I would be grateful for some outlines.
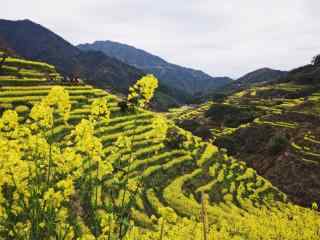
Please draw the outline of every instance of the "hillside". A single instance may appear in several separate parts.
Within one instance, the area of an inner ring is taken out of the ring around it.
[[[285,76],[271,83],[266,83],[250,87],[232,94],[219,102],[208,102],[200,106],[180,109],[173,109],[169,115],[173,119],[181,126],[192,131],[207,140],[211,140],[220,147],[227,149],[229,154],[240,160],[244,161],[281,190],[286,193],[291,200],[304,206],[309,206],[314,202],[320,202],[320,179],[318,173],[320,169],[320,137],[319,127],[320,121],[320,104],[319,100],[320,90],[320,66],[308,65],[291,71]]]
[[[104,52],[108,56],[116,58],[145,72],[155,74],[160,81],[172,88],[179,89],[193,95],[199,93],[203,93],[223,86],[231,82],[232,79],[225,77],[212,77],[201,71],[184,67],[170,63],[159,57],[140,49],[138,49],[132,46],[110,41],[97,41],[91,44],[80,44],[78,47],[83,50],[95,50]]]
[[[29,227],[22,231],[12,232],[13,226],[26,226],[26,220],[33,226],[38,226],[38,221],[44,221],[41,229],[30,229],[30,234],[44,238],[54,230],[48,226],[68,226],[64,231],[70,238],[86,235],[86,239],[94,235],[113,233],[103,227],[107,223],[104,219],[111,217],[117,221],[111,224],[122,224],[122,218],[136,222],[134,228],[140,239],[154,239],[159,237],[161,222],[165,221],[165,235],[167,239],[201,239],[201,196],[208,193],[207,211],[209,235],[219,239],[235,239],[241,236],[246,236],[250,239],[271,239],[277,237],[284,239],[318,239],[319,235],[316,230],[320,224],[320,219],[318,213],[289,204],[284,194],[244,163],[228,156],[213,145],[204,142],[169,122],[165,123],[159,115],[139,108],[135,112],[121,110],[120,99],[113,95],[88,85],[64,83],[64,90],[56,87],[62,84],[60,76],[52,65],[12,58],[6,59],[3,64],[0,79],[0,97],[1,111],[5,113],[0,120],[0,174],[5,177],[0,180],[1,193],[0,212],[4,211],[2,203],[8,204],[9,217],[3,222],[8,223],[14,219],[13,225],[8,224],[0,226],[0,236],[7,240],[9,235],[17,239],[28,232]],[[93,194],[98,209],[92,208],[86,194],[92,193],[89,187],[78,185],[90,183],[95,175],[94,165],[88,168],[76,164],[85,156],[93,156],[92,161],[98,161],[98,166],[103,167],[102,177],[98,182],[102,192]],[[54,200],[56,215],[48,208],[38,209],[46,218],[41,215],[33,215],[28,212],[35,205],[14,205],[34,199],[27,192],[37,186],[41,194],[36,199],[44,198],[50,202],[49,193]],[[49,94],[47,101],[56,103],[58,107],[52,114],[56,118],[46,134],[37,133],[36,124],[47,124],[47,117],[50,111],[43,112],[43,99]],[[107,121],[103,118],[95,120],[94,129],[90,130],[89,120],[96,111],[96,103],[102,104],[101,96],[107,101],[107,108],[112,112]],[[37,174],[25,175],[32,169],[37,169],[46,176],[50,165],[52,169],[50,181],[31,181]],[[11,182],[8,177],[7,164],[14,169],[15,182]],[[12,201],[6,201],[1,194],[5,194],[10,199],[10,194],[23,189]],[[60,110],[68,111],[67,102],[72,103],[69,114],[58,117]],[[19,114],[19,123],[12,114],[5,110],[16,110]],[[21,139],[23,143],[23,149],[13,147]],[[77,140],[69,137],[74,134],[85,134]],[[127,199],[122,187],[127,182],[128,186]],[[53,156],[44,150],[51,148],[55,149]],[[31,166],[22,172],[21,167],[25,168],[27,162]],[[60,193],[64,195],[63,201],[57,199]],[[29,128],[34,134],[25,136]],[[34,154],[30,161],[27,154]],[[78,146],[80,153],[73,152]],[[50,184],[51,189],[47,190],[46,184]],[[129,240],[137,239],[128,235]],[[307,223],[309,231],[304,231]],[[10,185],[13,192],[7,191]],[[70,187],[70,181],[76,183]],[[51,219],[58,216],[56,222]],[[48,82],[48,71],[51,76]],[[40,119],[37,123],[32,119]],[[21,196],[24,200],[18,201]]]
[[[238,79],[232,82],[210,92],[199,96],[193,102],[203,103],[207,101],[214,100],[214,101],[219,100],[224,97],[238,91],[244,90],[254,86],[255,85],[259,85],[271,82],[276,81],[286,76],[288,72],[266,68],[261,68],[246,74]]]
[[[263,68],[259,69],[249,73],[238,79],[236,81],[241,84],[245,84],[264,83],[269,82],[277,80],[282,77],[286,76],[287,72],[268,68]]]
[[[61,78],[53,66],[43,63],[11,58],[4,60],[0,78],[0,100],[2,116],[0,120],[0,173],[3,177],[0,181],[1,192],[0,213],[4,212],[4,203],[9,214],[4,220],[5,225],[0,225],[0,236],[7,240],[9,235],[16,239],[29,233],[44,239],[55,230],[54,226],[72,239],[76,237],[111,236],[125,220],[126,226],[133,220],[136,227],[124,227],[129,234],[126,239],[133,240],[132,231],[142,239],[157,239],[161,231],[167,239],[200,239],[202,234],[201,203],[205,205],[208,220],[207,225],[209,238],[224,239],[238,239],[242,236],[252,239],[271,239],[277,237],[284,239],[319,239],[317,230],[320,225],[319,213],[288,204],[285,195],[244,163],[226,155],[225,152],[166,121],[158,114],[141,109],[130,111],[121,110],[120,99],[113,95],[88,85],[64,83],[64,89],[61,89]],[[47,102],[57,109],[51,113],[53,117],[52,126],[43,131],[35,126],[50,126],[50,109],[43,111]],[[35,214],[29,214],[40,204],[46,204],[47,200],[54,208],[38,208]],[[103,174],[94,181],[100,187],[90,191],[95,174]],[[95,119],[91,129],[90,121],[100,110],[104,114]],[[16,110],[19,114],[19,120],[14,118],[14,113],[5,110]],[[13,231],[14,226],[22,227],[27,226],[23,231]],[[207,202],[200,201],[204,193],[208,197]],[[19,141],[23,142],[22,148],[16,147]],[[113,230],[107,227],[111,220],[113,225]],[[66,111],[62,118],[58,116],[62,111]],[[52,75],[48,82],[47,75],[48,71]],[[40,182],[41,173],[46,177]],[[34,133],[28,137],[28,129]],[[14,177],[15,181],[10,181],[9,175]],[[16,169],[13,173],[7,170],[12,168]],[[69,100],[71,104],[70,113],[68,106]],[[123,186],[128,186],[128,191],[124,190]],[[87,165],[95,162],[99,165]],[[35,199],[32,194],[38,194]],[[108,109],[112,112],[108,115]],[[5,193],[6,199],[2,198]]]
[[[66,76],[79,76],[87,81],[86,82],[100,88],[111,90],[115,92],[126,93],[128,86],[134,83],[134,81],[143,75],[143,71],[139,70],[116,59],[107,56],[101,52],[95,51],[89,51],[83,52],[56,34],[42,26],[29,20],[16,21],[0,20],[0,46],[6,49],[10,49],[15,53],[23,57],[35,60],[45,61],[56,66],[59,72]],[[175,90],[161,84],[161,88],[156,99],[155,106],[160,110],[165,110],[169,107],[177,106],[182,103],[187,103],[186,99],[189,98],[187,94]]]
[[[263,68],[256,70],[244,75],[232,83],[220,89],[225,92],[227,92],[238,91],[242,89],[245,89],[255,84],[260,84],[275,81],[287,75],[287,72],[268,68]]]

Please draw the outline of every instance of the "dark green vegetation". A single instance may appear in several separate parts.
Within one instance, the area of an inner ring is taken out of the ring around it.
[[[152,105],[153,109],[163,111],[167,111],[169,108],[174,107],[180,106],[183,104],[187,104],[192,103],[193,99],[193,97],[189,94],[182,90],[176,89],[168,86],[160,83],[160,84],[152,102]]]
[[[318,64],[304,66],[291,71],[275,81],[252,86],[220,98],[215,101],[206,103],[196,107],[186,107],[178,109],[172,109],[168,116],[181,126],[197,135],[214,142],[219,147],[227,149],[228,153],[236,158],[245,162],[263,176],[288,195],[290,200],[305,206],[311,206],[312,202],[320,202],[320,106],[320,68]],[[211,136],[207,137],[210,130]]]
[[[242,124],[245,124],[251,122],[257,117],[263,114],[263,111],[258,110],[254,107],[248,106],[240,107],[235,105],[221,104],[216,104],[210,108],[205,114],[205,116],[209,118],[213,121],[219,124],[223,127],[233,127],[233,128],[237,127]]]
[[[104,52],[108,56],[116,58],[145,72],[154,74],[160,81],[170,87],[184,92],[189,94],[204,93],[217,88],[224,86],[232,81],[232,79],[225,77],[212,77],[201,71],[188,68],[169,63],[157,56],[151,54],[143,50],[127,45],[110,41],[97,41],[91,44],[82,44],[77,47],[83,50],[95,50]]]

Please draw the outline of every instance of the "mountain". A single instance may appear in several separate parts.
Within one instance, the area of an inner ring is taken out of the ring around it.
[[[245,89],[255,84],[260,84],[275,81],[281,78],[286,76],[288,72],[267,68],[263,68],[256,70],[246,74],[235,81],[221,88],[220,90],[224,92],[231,92],[236,91],[241,89]]]
[[[240,78],[235,81],[234,84],[242,86],[246,86],[254,84],[261,83],[270,82],[278,79],[287,75],[288,72],[284,71],[276,70],[268,68],[262,68],[257,70],[256,70],[247,74]]]
[[[238,91],[247,89],[254,85],[264,84],[269,82],[276,81],[287,76],[288,72],[284,71],[276,70],[268,68],[263,68],[256,70],[246,74],[238,79],[234,81],[219,88],[213,90],[207,93],[198,95],[197,97],[193,99],[193,102],[198,104],[203,103],[210,100],[217,101],[221,101],[227,96],[233,93]]]
[[[146,73],[135,67],[127,64],[115,58],[106,55],[102,52],[98,51],[82,51],[53,32],[42,26],[29,20],[12,21],[0,19],[0,46],[4,46],[21,56],[27,58],[47,62],[56,66],[57,70],[63,74],[68,76],[73,75],[78,75],[86,80],[88,83],[100,88],[112,90],[116,92],[126,93],[129,86]],[[172,87],[169,87],[162,83],[159,83],[159,90],[156,95],[153,105],[159,110],[165,110],[170,107],[175,107],[189,102],[191,98],[190,94]]]
[[[18,54],[23,57],[35,60],[45,61],[56,66],[61,73],[67,75],[79,75],[84,78],[90,83],[96,86],[103,88],[110,87],[123,92],[127,89],[128,86],[143,75],[143,72],[116,59],[109,57],[102,53],[95,51],[83,52],[56,34],[42,26],[29,20],[14,21],[4,20],[0,20],[0,37]]]
[[[182,90],[190,94],[195,94],[200,92],[204,92],[221,87],[231,82],[233,80],[227,77],[212,77],[201,71],[184,67],[170,63],[159,57],[140,49],[128,45],[110,41],[97,41],[91,44],[81,44],[77,46],[82,50],[96,50],[104,52],[108,56],[116,58],[126,63],[146,72],[155,74],[159,79],[163,83],[170,87]]]
[[[8,54],[12,55],[12,56],[16,55],[14,51],[9,47],[6,41],[1,38],[1,35],[0,37],[0,50],[6,52]]]

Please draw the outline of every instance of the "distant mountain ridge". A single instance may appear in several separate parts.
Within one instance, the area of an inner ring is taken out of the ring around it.
[[[11,48],[19,55],[23,57],[47,62],[56,66],[61,73],[68,75],[75,74],[87,79],[89,83],[102,88],[110,87],[123,92],[126,88],[145,73],[116,59],[111,58],[97,51],[83,52],[50,30],[40,25],[29,20],[12,21],[6,20],[0,20],[0,36],[7,44]]]
[[[97,41],[91,44],[81,44],[77,46],[82,50],[94,50],[101,51],[108,55],[146,72],[155,74],[162,82],[168,86],[185,91],[190,94],[195,94],[199,92],[206,92],[210,90],[216,89],[230,83],[233,79],[226,77],[213,77],[199,70],[184,67],[170,63],[159,57],[140,49],[124,44],[111,41]]]
[[[235,83],[253,84],[254,83],[268,82],[276,80],[287,75],[288,73],[287,71],[275,70],[276,69],[266,68],[263,68],[256,70],[246,74],[242,77],[236,80]]]
[[[279,80],[285,78],[288,74],[288,72],[284,71],[277,70],[269,68],[262,68],[248,73],[234,81],[221,87],[200,95],[196,98],[194,98],[194,102],[203,103],[209,100],[218,101],[222,100],[225,97],[238,91],[244,90],[249,88],[254,85],[267,83]]]
[[[78,48],[85,50],[95,50],[105,52],[108,56],[112,56],[122,61],[134,66],[141,68],[149,68],[155,66],[165,66],[169,63],[157,56],[147,52],[145,50],[134,48],[136,47],[125,44],[107,40],[105,41],[96,41],[90,45],[89,43],[83,44],[78,44]]]
[[[59,72],[67,75],[74,74],[87,79],[89,83],[102,88],[110,87],[123,92],[126,88],[145,73],[116,59],[111,58],[100,52],[95,51],[83,52],[56,34],[44,27],[29,20],[10,21],[8,20],[0,20],[0,38],[4,40],[8,46],[12,49],[19,55],[23,57],[47,62],[56,66]]]
[[[117,92],[126,93],[129,86],[133,84],[139,78],[146,74],[143,70],[138,69],[119,60],[108,56],[102,52],[98,51],[82,51],[68,42],[58,35],[46,28],[29,20],[23,20],[13,21],[0,19],[0,48],[9,49],[13,52],[22,57],[47,62],[56,66],[58,71],[65,75],[77,75],[86,79],[88,83],[101,88],[112,90]],[[160,83],[155,99],[155,106],[160,110],[165,110],[169,107],[177,106],[177,104],[186,104],[191,96],[184,92],[175,89]]]
[[[289,72],[268,68],[262,68],[248,73],[236,80],[230,84],[223,87],[222,88],[221,90],[225,92],[230,92],[248,88],[249,87],[254,84],[258,84],[270,82],[275,81],[286,76]]]

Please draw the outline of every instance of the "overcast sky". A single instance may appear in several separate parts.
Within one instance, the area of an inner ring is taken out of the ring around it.
[[[47,27],[74,44],[90,42],[97,40],[111,40],[129,44],[160,56],[170,62],[202,70],[214,76],[224,75],[236,78],[250,71],[263,67],[269,67],[284,70],[288,70],[309,62],[313,55],[320,53],[320,0],[225,0],[111,0],[1,0],[0,17],[13,20],[20,19],[29,19]]]

